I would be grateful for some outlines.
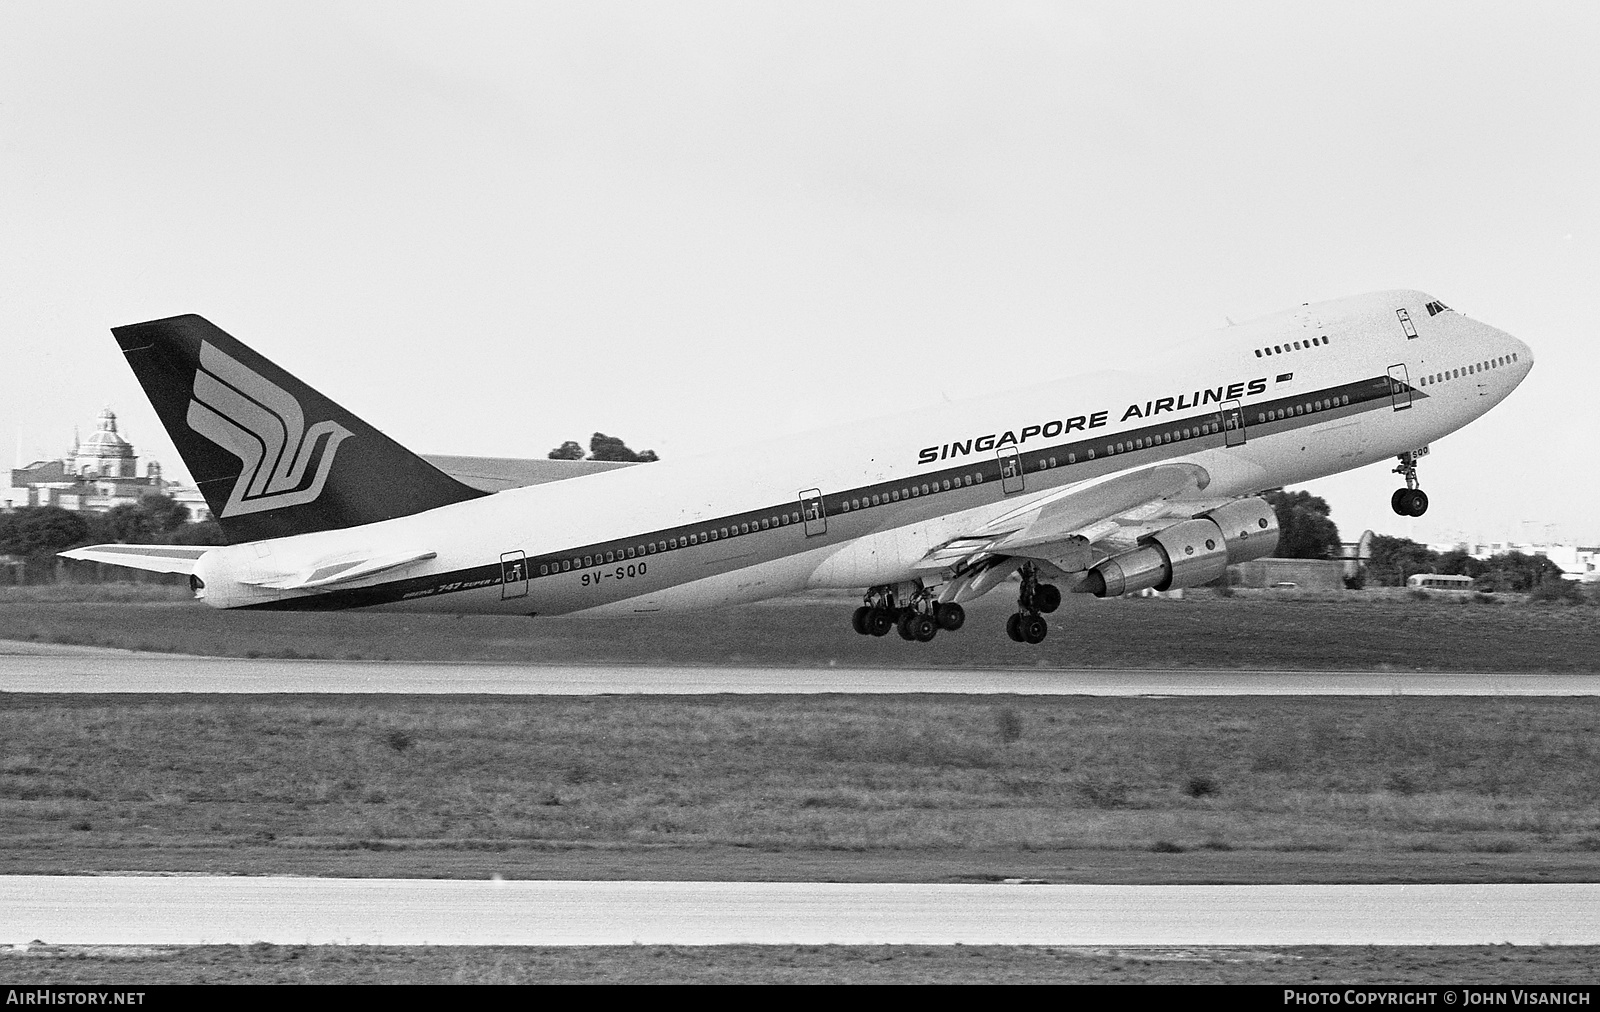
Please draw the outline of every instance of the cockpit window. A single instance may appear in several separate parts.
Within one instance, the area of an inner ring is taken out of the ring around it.
[[[1425,307],[1430,316],[1434,316],[1444,312],[1450,311],[1448,307],[1438,301],[1430,301]]]

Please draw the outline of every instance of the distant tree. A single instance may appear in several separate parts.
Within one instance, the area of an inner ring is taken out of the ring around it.
[[[1562,580],[1563,571],[1546,557],[1514,552],[1495,556],[1481,563],[1482,569],[1475,577],[1480,587],[1485,590],[1500,591],[1530,592],[1548,583]]]
[[[578,442],[569,440],[564,442],[558,447],[549,451],[548,459],[556,459],[575,460],[582,459],[584,455],[584,450]]]
[[[220,525],[214,519],[186,524],[173,533],[169,540],[171,544],[192,546],[205,545],[224,545],[229,544]]]
[[[161,544],[170,543],[174,535],[189,523],[189,510],[167,495],[145,497],[136,503],[118,505],[103,514],[88,514],[89,529],[85,539],[96,543],[113,542],[132,544]]]
[[[1291,492],[1279,489],[1262,495],[1273,507],[1280,530],[1278,546],[1274,554],[1280,558],[1327,559],[1335,556],[1341,544],[1338,529],[1329,517],[1331,511],[1327,502],[1322,498],[1303,491]]]
[[[590,460],[605,461],[650,462],[659,460],[654,451],[648,450],[638,453],[628,448],[620,438],[608,436],[596,431],[590,440]]]
[[[46,559],[58,552],[83,543],[89,533],[90,525],[83,515],[54,506],[20,508],[12,514],[12,523],[4,544],[0,544],[0,552],[22,555],[35,559]]]
[[[167,541],[171,535],[188,524],[191,519],[190,511],[170,496],[164,495],[142,497],[138,502],[136,508],[147,517],[152,529],[161,541]]]
[[[1375,534],[1371,543],[1371,553],[1366,567],[1368,579],[1380,585],[1391,586],[1403,586],[1412,574],[1434,572],[1439,556],[1425,546],[1408,539]]]
[[[1486,563],[1474,558],[1462,549],[1455,549],[1438,555],[1433,571],[1440,574],[1469,576],[1475,579],[1482,576],[1489,567]]]

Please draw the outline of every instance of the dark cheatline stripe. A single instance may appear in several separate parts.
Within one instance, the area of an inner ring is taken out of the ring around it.
[[[1224,415],[1221,410],[1029,449],[1018,460],[1025,474],[1071,468],[1077,480],[1225,445]],[[798,498],[762,509],[526,558],[530,581],[653,559],[724,540],[804,525]],[[1254,403],[1242,408],[1246,442],[1252,430],[1274,436],[1326,420],[1392,407],[1391,380],[1386,375]],[[823,516],[834,519],[922,497],[921,486],[930,485],[929,497],[971,491],[1002,481],[999,457],[974,457],[965,463],[894,480],[823,495]],[[252,610],[336,610],[402,602],[503,584],[501,564],[490,564],[452,572],[245,606]],[[751,563],[747,555],[721,563],[710,563],[698,572],[683,572],[673,583],[618,584],[623,593],[595,602],[595,606],[711,576]],[[833,530],[793,544],[787,552],[775,546],[762,554],[762,562],[846,540]],[[1408,383],[1406,390],[1415,401],[1428,395]],[[851,507],[849,503],[869,500],[878,495],[878,505]],[[1134,462],[1120,460],[1131,453],[1140,455]]]
[[[110,544],[106,545],[87,546],[82,550],[118,554],[154,557],[186,559],[196,559],[215,546],[194,547],[180,546],[143,546]]]

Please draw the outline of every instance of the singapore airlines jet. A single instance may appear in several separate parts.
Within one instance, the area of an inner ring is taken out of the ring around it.
[[[1063,591],[1108,595],[1206,584],[1231,564],[1271,554],[1279,537],[1273,509],[1255,493],[1397,457],[1404,484],[1391,497],[1396,513],[1419,517],[1429,506],[1416,469],[1429,444],[1484,414],[1522,381],[1534,362],[1527,345],[1415,291],[1390,291],[1320,303],[1211,333],[1143,371],[1085,375],[989,398],[773,441],[749,451],[631,466],[488,493],[467,458],[438,459],[457,476],[412,453],[204,319],[191,315],[115,328],[114,334],[231,544],[225,547],[102,545],[62,553],[68,557],[189,575],[196,594],[218,608],[335,609],[358,607],[529,615],[653,613],[747,602],[813,588],[866,588],[855,631],[923,641],[963,625],[963,604],[1018,576],[1021,592],[1006,631],[1015,640],[1040,643]]]

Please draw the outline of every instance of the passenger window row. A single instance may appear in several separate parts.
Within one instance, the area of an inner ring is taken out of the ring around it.
[[[801,513],[797,510],[789,512],[702,530],[698,532],[581,555],[577,555],[539,565],[539,575],[544,576],[599,565],[604,565],[676,550],[707,542],[746,535],[801,522]]]
[[[1453,369],[1423,377],[1419,385],[1428,386],[1508,365],[1519,360],[1516,353],[1505,356],[1501,356],[1465,367]]]
[[[1255,349],[1255,356],[1259,358],[1284,354],[1294,351],[1308,350],[1313,347],[1326,346],[1331,340],[1325,336],[1320,336],[1306,341],[1297,341]]]
[[[1179,428],[1145,437],[1137,437],[1120,442],[1107,444],[1105,452],[1109,455],[1153,447],[1159,444],[1163,444],[1195,438],[1221,431],[1221,424],[1214,422],[1207,422],[1196,426]],[[1087,456],[1092,459],[1094,455],[1091,450]],[[1069,453],[1069,463],[1074,461]]]
[[[544,576],[632,560],[719,540],[747,535],[802,522],[802,512],[796,510],[656,540],[566,557],[539,564],[538,574]],[[985,479],[981,469],[969,473],[840,500],[840,514],[982,484]],[[1222,432],[1222,424],[1214,420],[1106,444],[1104,452],[1108,456],[1182,441]],[[1260,422],[1350,404],[1349,395],[1258,413]],[[1059,452],[1055,455],[1036,457],[1036,471],[1080,462],[1078,451]],[[1097,456],[1095,448],[1085,448],[1081,460],[1094,460]],[[1498,361],[1510,362],[1515,356]]]
[[[1263,422],[1307,414],[1342,406],[1346,406],[1351,402],[1348,394],[1324,399],[1319,399],[1258,412],[1258,422]]]
[[[840,501],[840,513],[875,507],[911,498],[935,494],[982,483],[984,479],[981,470],[964,475],[890,490]]]

